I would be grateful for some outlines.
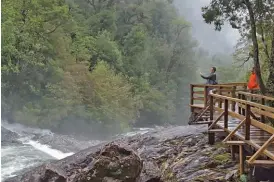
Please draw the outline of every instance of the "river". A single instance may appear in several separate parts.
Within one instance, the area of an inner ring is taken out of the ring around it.
[[[58,160],[74,154],[74,153],[91,146],[96,145],[104,141],[92,140],[88,138],[82,137],[78,137],[58,134],[54,133],[49,130],[40,129],[36,128],[31,128],[18,124],[9,124],[2,120],[1,125],[2,136],[1,143],[1,182],[8,178],[20,174],[29,169],[42,164],[49,161],[54,160]],[[154,129],[150,128],[138,128],[131,132],[126,133],[121,135],[126,135],[126,136],[138,134],[143,134]]]

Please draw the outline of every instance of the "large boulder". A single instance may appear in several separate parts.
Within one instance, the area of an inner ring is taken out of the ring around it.
[[[113,143],[105,145],[100,151],[100,149],[85,156],[84,160],[80,160],[71,164],[67,165],[65,161],[58,161],[54,163],[45,164],[30,171],[20,176],[6,180],[6,182],[61,182],[116,182],[132,182],[137,181],[139,177],[142,170],[142,162],[139,156],[131,150]]]
[[[6,181],[11,182],[34,182],[66,182],[67,178],[65,171],[64,171],[57,166],[53,164],[45,164],[31,171],[24,174],[18,178],[17,177],[6,180]]]
[[[98,156],[95,157],[91,163],[86,166],[72,181],[83,182],[113,182],[113,181],[120,182],[131,182],[136,181],[140,174],[142,169],[142,162],[140,158],[132,151],[119,146],[114,144],[109,144],[102,149]]]

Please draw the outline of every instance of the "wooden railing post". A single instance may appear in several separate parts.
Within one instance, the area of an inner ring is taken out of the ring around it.
[[[250,131],[251,119],[250,114],[251,116],[251,109],[249,104],[246,104],[246,115],[245,130],[245,140],[250,140]]]
[[[240,174],[241,176],[244,172],[244,155],[243,157],[244,153],[243,150],[243,146],[241,145],[239,145],[239,154],[240,168]]]
[[[243,90],[246,91],[247,91],[247,85],[246,83],[243,87]]]
[[[243,109],[243,104],[241,104],[242,106],[242,115],[246,115],[245,112],[246,112],[244,108]],[[246,97],[243,93],[242,96],[241,100],[242,98],[242,100],[246,100]],[[245,107],[246,107],[246,106],[245,105]]]
[[[234,86],[233,85],[231,94],[232,98],[236,98],[236,86]],[[232,111],[235,112],[236,108],[236,102],[234,101],[232,101]]]
[[[229,108],[228,104],[228,100],[226,99],[225,99],[224,108],[224,128],[227,129],[228,127],[228,106]]]
[[[238,108],[238,112],[241,116],[242,112],[242,109],[240,105],[239,104],[240,104],[242,103],[238,103]],[[238,99],[241,99],[241,95],[242,94],[238,93]]]
[[[264,123],[265,123],[265,117],[266,116],[262,115],[260,117],[261,122]],[[261,98],[261,104],[264,105],[265,105],[265,98]],[[264,110],[263,108],[262,110]]]
[[[214,111],[214,101],[213,96],[210,95],[210,122],[213,121]]]
[[[205,86],[204,89],[204,107],[205,109],[207,105],[208,95],[208,86]]]
[[[191,106],[194,104],[193,95],[194,97],[194,87],[191,83],[190,85],[190,100],[191,110],[191,114],[194,110],[195,109]]]
[[[222,108],[222,101],[223,100],[219,99],[218,106],[220,108]],[[218,89],[218,94],[221,95],[222,91],[221,93],[221,88],[223,87],[219,86]]]

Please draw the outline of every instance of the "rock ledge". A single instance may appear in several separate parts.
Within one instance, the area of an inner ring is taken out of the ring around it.
[[[6,180],[6,182],[77,182],[86,182],[90,181],[95,182],[184,182],[199,181],[204,182],[221,181],[234,181],[238,177],[237,170],[237,164],[230,159],[229,149],[221,144],[217,144],[213,146],[207,145],[207,136],[204,134],[205,128],[190,126],[184,126],[165,129],[147,133],[147,134],[121,138],[109,143],[104,143],[91,147],[59,161],[55,161],[41,166],[31,170],[25,174]]]

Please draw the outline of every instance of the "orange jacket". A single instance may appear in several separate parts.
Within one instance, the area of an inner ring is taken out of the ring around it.
[[[259,86],[256,79],[256,74],[254,73],[252,73],[249,78],[248,87],[250,89],[258,89],[259,87]]]

